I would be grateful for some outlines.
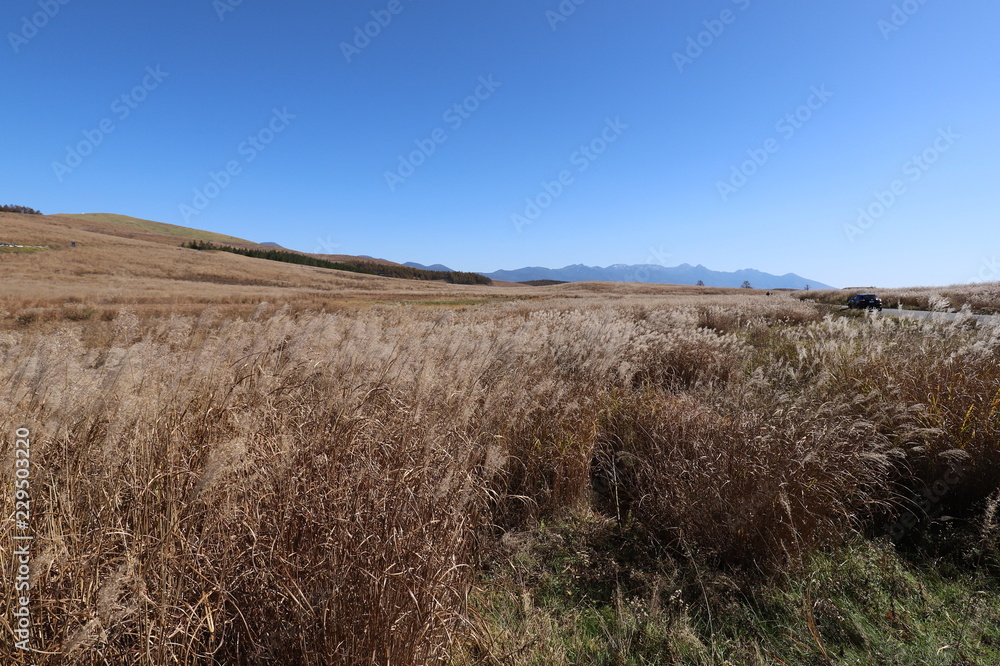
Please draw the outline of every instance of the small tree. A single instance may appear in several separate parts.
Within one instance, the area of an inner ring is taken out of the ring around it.
[[[40,211],[34,209],[29,207],[17,205],[2,205],[0,208],[0,212],[5,212],[27,214],[32,214],[41,215]]]
[[[752,289],[752,287],[749,281],[746,280],[742,283],[741,288],[748,289]]]

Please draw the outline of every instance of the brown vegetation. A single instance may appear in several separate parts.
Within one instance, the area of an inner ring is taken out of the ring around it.
[[[801,299],[831,304],[844,305],[851,296],[860,293],[876,292],[882,300],[885,307],[937,311],[958,311],[966,307],[976,314],[1000,314],[1000,282],[984,282],[971,284],[954,285],[946,287],[917,287],[886,289],[861,288],[838,290],[817,290],[806,292],[799,292],[795,295]]]
[[[586,515],[577,543],[540,545],[541,551],[575,553],[559,570],[594,585],[585,593],[606,603],[637,645],[665,632],[641,663],[710,663],[729,642],[713,643],[712,609],[724,593],[753,597],[761,582],[829,548],[884,534],[904,545],[933,507],[981,530],[993,550],[1000,483],[1000,332],[990,326],[828,316],[791,296],[649,285],[571,284],[548,287],[462,287],[357,276],[226,255],[210,259],[149,240],[80,233],[72,251],[47,238],[54,250],[2,259],[12,286],[3,296],[0,324],[0,424],[4,470],[14,470],[13,434],[18,427],[32,431],[32,565],[33,656],[0,643],[2,663],[229,664],[571,663],[595,652],[578,646],[553,647],[529,580],[509,589],[496,578],[541,524]],[[821,636],[840,615],[810,602],[806,619],[818,664],[829,661]],[[739,663],[773,663],[764,653],[736,644]],[[13,553],[15,529],[8,521],[0,530],[0,552]],[[708,622],[693,623],[691,601],[703,600]],[[934,507],[921,506],[919,493],[937,488]],[[277,296],[280,307],[260,302],[262,293]],[[26,235],[32,228],[24,216],[14,216]]]
[[[580,283],[538,288],[503,283],[487,286],[408,281],[215,253],[203,253],[179,247],[183,238],[104,221],[104,216],[88,216],[82,221],[76,217],[0,214],[0,240],[50,248],[31,255],[0,255],[0,266],[4,271],[4,288],[0,293],[0,321],[25,316],[33,320],[54,321],[63,319],[63,310],[81,306],[98,317],[111,318],[124,306],[140,315],[198,314],[205,306],[217,307],[225,314],[248,316],[261,301],[287,305],[295,312],[369,307],[373,305],[401,302],[436,304],[529,300],[565,296],[575,299],[591,299],[606,293],[667,296],[674,302],[700,303],[705,295],[732,294],[738,289],[701,289],[668,285],[615,285],[604,283]],[[362,261],[357,257],[321,255],[331,261]]]
[[[32,483],[36,557],[32,579],[38,648],[83,663],[181,663],[424,663],[445,656],[477,634],[467,603],[476,569],[499,536],[588,505],[640,530],[669,551],[712,567],[761,570],[863,529],[883,529],[903,512],[902,490],[936,482],[950,460],[966,464],[954,508],[969,511],[998,487],[1000,390],[996,331],[884,321],[821,320],[809,306],[790,299],[747,297],[710,306],[665,308],[648,297],[618,304],[507,304],[453,311],[394,306],[340,314],[296,314],[262,305],[249,318],[222,317],[210,308],[200,315],[142,318],[124,309],[108,321],[25,322],[0,334],[1,429],[30,428],[35,442]],[[6,526],[0,544],[10,553],[11,529]]]

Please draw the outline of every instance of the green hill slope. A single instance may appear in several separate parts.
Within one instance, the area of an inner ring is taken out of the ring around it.
[[[141,219],[122,215],[101,213],[92,213],[90,214],[60,214],[59,217],[66,217],[119,226],[136,230],[168,235],[186,239],[235,244],[253,244],[255,242],[222,234],[165,223]]]

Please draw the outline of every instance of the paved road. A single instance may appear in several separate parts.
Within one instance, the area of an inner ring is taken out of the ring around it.
[[[952,321],[959,317],[959,313],[933,312],[929,311],[907,310],[884,308],[881,314],[885,316],[905,317],[925,320],[934,319],[940,321]],[[970,315],[980,323],[987,323],[1000,324],[1000,315]]]

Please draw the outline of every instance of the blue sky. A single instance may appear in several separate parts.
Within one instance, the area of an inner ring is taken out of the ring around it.
[[[302,250],[360,254],[482,271],[533,265],[696,262],[721,271],[751,267],[774,273],[794,272],[836,286],[895,286],[1000,280],[998,153],[1000,148],[999,5],[981,0],[840,0],[836,2],[532,0],[212,1],[6,0],[0,9],[0,70],[6,95],[0,109],[0,199],[50,212],[112,212],[202,228]]]

